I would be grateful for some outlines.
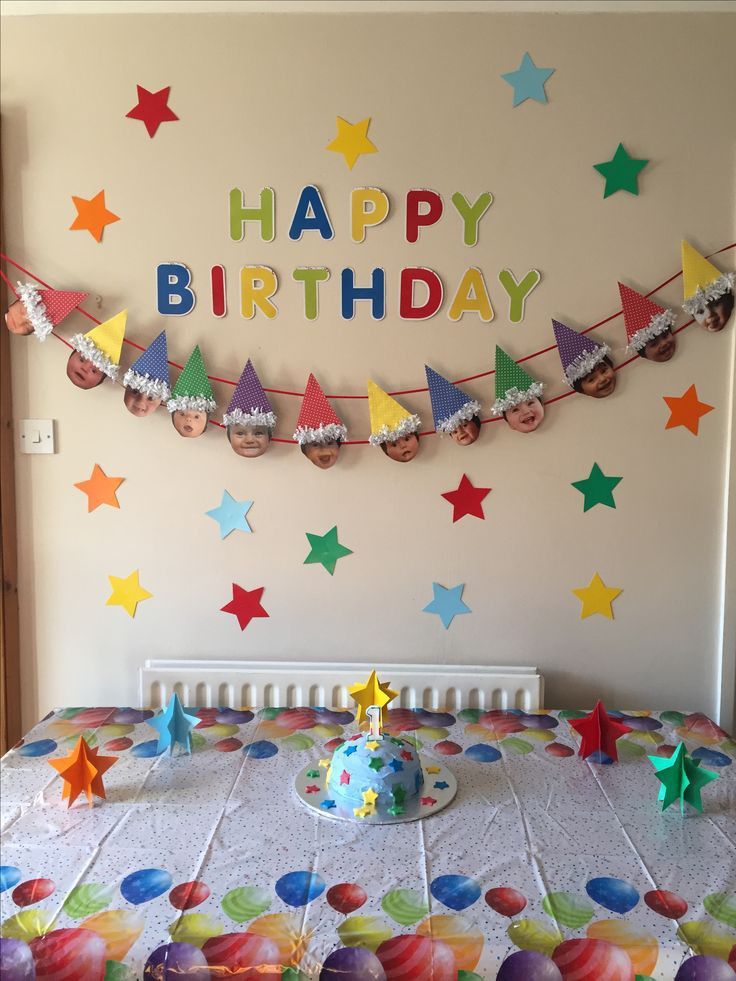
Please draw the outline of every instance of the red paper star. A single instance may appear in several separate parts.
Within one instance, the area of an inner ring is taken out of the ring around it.
[[[438,802],[432,796],[421,797],[421,806],[432,806]]]
[[[315,785],[308,785],[305,789],[308,794],[318,793],[320,789],[319,786]]]
[[[401,758],[406,761],[410,761],[413,759],[412,754],[408,751],[403,749],[400,753]]]
[[[232,613],[237,617],[240,628],[243,631],[253,618],[270,616],[262,606],[260,602],[265,587],[260,587],[254,590],[248,591],[233,582],[232,586],[233,599],[220,610],[224,612]]]
[[[699,401],[695,386],[693,383],[681,397],[663,397],[669,408],[671,413],[670,417],[665,427],[667,429],[683,426],[693,434],[698,436],[699,421],[702,416],[713,410],[713,406]]]
[[[614,761],[618,761],[616,746],[616,740],[621,736],[632,731],[630,727],[615,720],[607,714],[603,704],[599,699],[590,715],[580,719],[570,719],[569,724],[582,736],[579,752],[580,757],[586,758],[595,752],[599,750]]]
[[[441,496],[453,505],[453,523],[468,514],[484,520],[485,517],[481,503],[492,488],[475,487],[464,473],[456,490],[443,493]]]
[[[344,770],[343,771],[340,778],[340,783],[346,785],[350,783],[350,775],[348,771]]]
[[[169,108],[167,104],[171,86],[166,87],[154,93],[137,84],[138,104],[126,114],[126,118],[131,118],[143,121],[146,127],[149,137],[153,138],[160,124],[166,121],[178,121],[179,117]]]
[[[118,216],[107,209],[105,203],[105,191],[102,190],[90,200],[72,195],[72,199],[77,211],[77,216],[70,227],[70,230],[88,230],[98,243],[102,241],[102,234],[106,225],[121,220]]]

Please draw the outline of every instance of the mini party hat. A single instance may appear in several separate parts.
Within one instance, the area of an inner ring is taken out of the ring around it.
[[[567,326],[553,319],[552,324],[563,369],[565,381],[573,388],[574,383],[587,375],[610,354],[610,348],[606,343],[602,344],[594,340],[588,335],[581,335]]]
[[[682,261],[684,301],[683,309],[700,322],[705,319],[707,312],[707,304],[734,290],[736,276],[733,272],[723,273],[698,252],[687,242],[682,240]]]
[[[71,339],[71,345],[87,360],[92,362],[96,367],[113,380],[117,377],[122,346],[127,319],[127,309],[122,311],[85,334],[75,334]]]
[[[454,431],[461,423],[470,419],[480,413],[480,403],[425,364],[425,369],[429,390],[435,429],[441,433],[449,433]]]
[[[649,341],[665,331],[673,328],[676,318],[673,311],[662,307],[654,303],[645,296],[619,282],[618,284],[629,348],[637,352],[641,352]]]
[[[418,416],[409,412],[382,389],[372,381],[367,381],[371,429],[369,440],[371,444],[377,446],[387,442],[394,442],[401,437],[418,432],[421,428],[421,421]]]
[[[336,441],[343,441],[347,435],[347,430],[342,421],[332,408],[314,375],[310,373],[293,438],[301,445],[316,443],[324,443]]]
[[[235,424],[266,427],[270,430],[274,430],[276,423],[276,416],[266,395],[251,360],[249,358],[240,377],[226,412],[223,416],[223,425],[228,426]]]
[[[35,285],[18,283],[17,295],[24,308],[28,320],[32,327],[35,335],[39,341],[43,341],[53,329],[60,323],[88,296],[88,292],[78,291],[63,291],[51,289],[38,289]]]
[[[492,415],[499,416],[515,406],[535,398],[541,398],[544,388],[544,384],[536,381],[500,347],[496,345],[495,362],[495,391],[496,399],[491,409]]]
[[[169,368],[167,358],[167,345],[165,331],[162,331],[149,346],[127,370],[123,379],[123,383],[126,388],[131,388],[148,396],[165,400],[170,397],[170,387]]]
[[[189,357],[173,388],[172,395],[167,402],[167,410],[172,413],[177,410],[193,410],[210,413],[216,409],[216,404],[207,374],[199,346],[196,345]]]

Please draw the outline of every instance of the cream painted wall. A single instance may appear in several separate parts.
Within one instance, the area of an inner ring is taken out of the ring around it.
[[[165,325],[172,357],[181,362],[198,339],[213,375],[235,378],[249,355],[269,387],[300,390],[313,369],[329,391],[363,395],[367,376],[392,390],[423,387],[425,360],[453,379],[488,370],[496,342],[518,357],[552,344],[551,315],[581,329],[618,309],[617,278],[646,292],[678,271],[681,236],[707,253],[734,241],[734,153],[728,121],[736,78],[728,14],[406,15],[117,16],[4,18],[2,26],[3,168],[7,252],[53,284],[98,295],[101,320],[128,306],[130,337],[145,344]],[[416,462],[401,468],[370,447],[346,447],[332,472],[317,471],[291,446],[279,445],[256,462],[237,459],[218,429],[191,443],[177,437],[165,412],[144,422],[129,416],[111,382],[84,394],[65,378],[66,349],[56,340],[12,339],[15,416],[57,419],[58,454],[17,459],[25,725],[56,704],[129,703],[136,698],[136,670],[146,656],[254,657],[539,664],[547,679],[549,705],[589,703],[599,694],[612,706],[684,706],[716,713],[723,619],[727,484],[733,394],[734,326],[719,337],[692,326],[681,334],[679,355],[666,367],[640,362],[621,371],[616,395],[599,403],[577,395],[550,406],[543,429],[526,437],[493,423],[471,449],[429,436]],[[491,289],[496,319],[402,323],[397,317],[399,269],[412,264],[436,267],[450,292],[467,265],[481,266]],[[422,186],[474,195],[489,189],[495,197],[475,249],[462,246],[458,221],[450,214],[412,247],[403,241],[403,195]],[[239,265],[265,261],[281,275],[277,320],[213,319],[204,290],[211,263],[228,269],[230,310],[236,312]],[[237,185],[253,196],[267,183],[278,191],[276,241],[228,240],[227,191]],[[188,262],[203,293],[193,316],[165,321],[155,310],[154,266],[170,258]],[[352,265],[363,280],[375,264],[387,268],[387,317],[377,324],[362,310],[351,323],[339,319],[339,269]],[[321,188],[336,229],[334,241],[288,241],[287,230],[297,193],[309,181]],[[392,198],[393,215],[360,246],[349,242],[347,207],[350,187],[382,186]],[[651,162],[641,178],[641,195],[604,197],[593,163],[609,158],[619,141]],[[511,90],[498,76],[516,67],[524,50],[557,70],[547,87],[551,102],[511,108]],[[149,140],[141,124],[125,119],[139,82],[152,90],[171,84],[171,105],[182,118]],[[338,114],[353,121],[372,116],[370,135],[381,152],[360,159],[351,173],[338,155],[324,152]],[[103,187],[120,222],[107,228],[102,246],[85,233],[71,233],[71,194],[90,197]],[[694,381],[701,398],[715,406],[696,439],[682,428],[666,432],[663,395],[679,395]],[[218,504],[222,489],[252,500],[253,535],[234,534],[222,542],[204,511]],[[89,515],[73,483],[87,477],[94,463],[124,478],[120,510],[101,508]],[[622,589],[612,622],[597,616],[581,622],[573,589],[596,573]],[[520,325],[512,325],[496,277],[502,267],[544,274]],[[440,493],[456,486],[465,471],[476,485],[491,486],[484,523],[467,517],[454,526]],[[569,484],[587,475],[593,462],[622,477],[615,508],[582,512],[582,498]],[[331,267],[317,324],[305,323],[291,269],[312,263]],[[262,585],[269,618],[256,620],[241,634],[233,618],[219,612],[234,581],[249,589]],[[308,564],[305,531],[324,533],[334,524],[354,554],[340,561],[334,576]],[[124,576],[136,568],[155,598],[140,605],[136,619],[106,605],[109,574]],[[471,615],[456,618],[449,631],[425,613],[433,579],[449,587],[463,582]],[[553,396],[564,391],[554,350],[529,365]],[[336,402],[356,439],[369,433],[365,401]],[[292,432],[300,400],[276,398],[280,436]],[[599,332],[623,359],[623,326],[617,319]],[[429,398],[416,394],[404,402],[430,422]],[[467,386],[487,408],[493,397],[487,379]],[[682,299],[678,281],[657,295],[669,305]],[[63,333],[87,326],[70,318]]]

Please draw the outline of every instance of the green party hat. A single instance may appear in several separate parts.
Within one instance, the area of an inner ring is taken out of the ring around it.
[[[216,408],[216,404],[199,346],[197,344],[192,352],[173,388],[172,397],[166,402],[169,412],[180,410],[192,409],[203,412],[213,412]]]
[[[500,347],[496,345],[495,366],[495,390],[496,400],[491,409],[492,416],[501,416],[507,411],[517,405],[535,398],[540,398],[544,389],[544,384],[536,381]]]

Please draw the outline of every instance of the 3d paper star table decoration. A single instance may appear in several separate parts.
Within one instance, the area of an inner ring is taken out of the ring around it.
[[[231,601],[221,608],[221,612],[233,613],[237,618],[241,631],[245,629],[253,618],[266,618],[270,617],[261,604],[261,600],[265,587],[260,587],[250,591],[244,589],[233,582],[232,586],[233,596]]]
[[[594,463],[589,476],[585,479],[574,482],[570,484],[584,495],[584,513],[598,504],[616,509],[613,491],[623,478],[619,476],[613,477],[606,476],[597,463]]]
[[[366,710],[375,705],[381,710],[398,696],[398,692],[392,690],[387,682],[381,683],[378,679],[374,669],[365,684],[357,683],[350,686],[349,693],[358,706],[357,722],[361,723],[367,719]]]
[[[253,500],[236,501],[227,490],[223,490],[221,503],[217,508],[207,511],[206,515],[217,521],[220,527],[220,536],[222,540],[235,530],[240,530],[248,533],[253,532],[245,516],[253,505]]]
[[[545,87],[545,83],[554,72],[555,68],[538,68],[527,51],[523,56],[518,69],[501,75],[504,80],[514,88],[513,106],[515,107],[528,99],[532,99],[544,104],[548,102]]]
[[[125,478],[121,477],[108,477],[99,465],[95,463],[90,479],[77,483],[73,486],[88,496],[88,514],[103,504],[116,508],[120,507],[116,494],[116,490]]]
[[[80,794],[84,792],[91,807],[93,794],[105,800],[105,792],[102,778],[105,772],[118,761],[116,757],[103,757],[98,755],[99,750],[88,745],[84,738],[80,736],[76,745],[66,757],[48,760],[49,764],[60,774],[64,782],[61,800],[68,798],[68,806],[72,805]]]
[[[423,612],[436,613],[440,618],[444,627],[448,629],[455,616],[473,612],[461,599],[465,583],[451,588],[446,588],[435,582],[433,586],[434,600],[423,608]]]
[[[453,505],[453,524],[466,515],[471,515],[484,520],[485,516],[483,511],[482,502],[492,488],[475,487],[464,473],[456,490],[445,492],[441,496]]]
[[[602,752],[613,761],[618,761],[616,740],[632,730],[629,726],[619,722],[607,714],[603,703],[599,700],[590,714],[581,719],[569,719],[568,723],[582,737],[579,752],[580,757],[587,758],[597,752]]]
[[[138,603],[154,596],[139,584],[139,571],[135,570],[127,578],[120,578],[110,575],[108,577],[112,592],[105,605],[118,605],[123,607],[131,618],[135,616]]]
[[[337,123],[338,135],[325,149],[342,154],[349,168],[352,169],[360,155],[379,152],[377,148],[367,137],[367,132],[371,121],[370,117],[363,120],[353,125],[338,115],[336,119]]]
[[[169,121],[178,121],[179,117],[175,115],[168,105],[170,85],[154,93],[149,91],[140,85],[137,85],[138,104],[126,114],[126,118],[130,118],[143,121],[149,136],[153,138],[162,122]]]
[[[605,178],[604,199],[620,190],[625,190],[634,195],[639,195],[638,182],[638,175],[648,163],[649,159],[636,159],[631,157],[620,142],[613,157],[608,161],[593,165],[596,170]]]
[[[77,216],[70,227],[70,230],[88,230],[98,243],[101,242],[104,228],[109,224],[119,221],[119,217],[107,209],[105,203],[105,191],[102,190],[90,200],[75,196],[71,196],[77,211]]]
[[[182,745],[186,753],[191,753],[191,731],[200,721],[198,717],[185,713],[178,696],[175,692],[171,697],[167,707],[158,715],[148,720],[148,724],[159,733],[157,747],[157,753],[162,753],[168,748],[172,755],[176,744]]]
[[[572,592],[582,601],[581,614],[581,620],[595,614],[599,614],[609,619],[613,619],[612,601],[622,593],[623,589],[612,587],[607,587],[596,572],[589,585],[583,588],[573,589]]]
[[[699,401],[694,383],[686,391],[681,397],[663,397],[669,408],[671,415],[664,429],[669,429],[682,426],[688,429],[692,434],[697,436],[699,431],[699,422],[701,417],[713,410],[713,406]]]
[[[657,777],[662,783],[657,800],[663,801],[663,810],[679,799],[681,813],[684,814],[686,802],[702,813],[701,789],[706,785],[717,778],[719,774],[700,768],[700,761],[688,758],[684,744],[680,741],[674,753],[669,759],[656,756],[647,757],[655,768]]]
[[[325,535],[321,536],[310,533],[306,533],[311,549],[303,564],[317,563],[322,565],[333,576],[338,559],[353,553],[352,550],[339,543],[338,538],[337,526],[333,526]]]

